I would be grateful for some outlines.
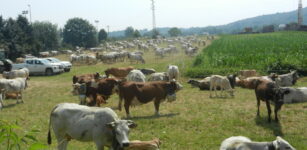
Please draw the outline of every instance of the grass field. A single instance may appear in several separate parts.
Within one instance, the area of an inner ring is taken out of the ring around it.
[[[256,118],[256,100],[254,91],[238,88],[236,87],[235,98],[225,99],[209,99],[209,91],[200,91],[196,88],[192,88],[185,82],[189,79],[181,75],[180,82],[184,85],[184,89],[177,94],[177,101],[170,103],[162,103],[160,109],[161,117],[153,117],[154,111],[153,103],[140,106],[131,109],[132,120],[134,120],[139,126],[130,132],[130,140],[138,139],[143,140],[149,140],[155,137],[160,138],[162,142],[161,149],[168,150],[217,150],[224,139],[230,136],[239,135],[247,136],[256,141],[270,141],[274,140],[276,135],[281,135],[293,145],[298,150],[307,150],[307,103],[288,105],[284,105],[280,113],[280,123],[268,123],[265,104],[261,102],[261,118]],[[130,66],[128,62],[110,65],[100,64],[89,66],[75,66],[69,73],[48,77],[32,77],[29,83],[29,87],[25,93],[25,103],[15,105],[16,100],[4,100],[7,107],[0,111],[0,119],[6,120],[12,122],[18,121],[25,130],[38,129],[42,132],[37,133],[37,137],[41,142],[46,143],[50,111],[57,103],[67,102],[78,103],[77,97],[72,96],[70,92],[72,88],[71,81],[73,75],[86,73],[101,72],[109,67]],[[183,72],[192,66],[193,58],[185,56],[182,52],[163,59],[155,59],[154,54],[151,52],[145,54],[146,64],[133,65],[137,68],[145,67],[154,68],[158,71],[165,71],[168,64],[177,64],[180,68],[181,72]],[[91,150],[95,149],[94,143],[83,143],[76,141],[70,141],[68,148],[70,150]],[[118,96],[114,95],[109,99],[109,103],[102,107],[107,107],[116,108],[118,101]],[[303,78],[298,81],[298,86],[307,86],[307,78]],[[52,150],[56,149],[56,140],[52,132],[52,145],[48,148]],[[121,118],[125,118],[125,111],[120,112],[115,110]],[[5,149],[4,145],[0,143],[0,150]],[[59,56],[62,58],[69,58],[66,56]]]
[[[196,77],[214,74],[223,74],[234,73],[239,70],[246,69],[255,69],[261,73],[264,74],[271,70],[283,72],[292,69],[297,69],[306,74],[307,66],[307,32],[275,32],[277,33],[257,34],[229,35],[222,36],[200,54],[193,63],[193,68],[190,68],[187,72],[187,76]]]

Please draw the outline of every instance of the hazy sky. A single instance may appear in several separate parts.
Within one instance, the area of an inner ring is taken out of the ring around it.
[[[24,10],[29,9],[28,4],[31,4],[32,14],[32,21],[49,21],[56,24],[60,27],[63,27],[68,19],[74,17],[80,17],[86,19],[96,26],[95,20],[99,20],[98,24],[99,28],[105,28],[108,24],[110,27],[110,31],[125,29],[128,26],[132,26],[137,29],[152,28],[151,0],[1,0],[0,9],[0,14],[5,18],[11,17],[15,18]],[[156,4],[156,17],[157,27],[202,27],[210,25],[220,25],[225,24],[242,19],[271,13],[291,11],[298,8],[298,0],[155,0]],[[303,0],[303,6],[306,7],[307,0]]]

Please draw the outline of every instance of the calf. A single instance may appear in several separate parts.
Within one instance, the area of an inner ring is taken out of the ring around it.
[[[179,90],[178,84],[176,84],[176,81],[167,82],[161,81],[155,81],[153,82],[142,83],[138,82],[120,82],[118,86],[119,102],[118,106],[119,110],[121,110],[121,106],[122,100],[124,100],[124,104],[127,116],[128,117],[130,117],[129,107],[132,105],[137,105],[144,104],[148,103],[152,101],[154,102],[155,110],[155,114],[159,116],[159,109],[160,103],[164,101],[167,98],[169,102],[176,100],[176,91]]]
[[[125,148],[125,150],[159,150],[160,145],[161,143],[159,139],[157,138],[154,139],[150,141],[141,141],[137,140],[131,141],[130,140],[129,147]]]
[[[103,150],[105,146],[109,147],[110,149],[117,150],[123,150],[123,148],[129,146],[129,141],[128,137],[129,133],[129,128],[135,128],[136,124],[130,120],[120,120],[116,113],[112,109],[108,108],[93,108],[76,104],[68,103],[59,104],[52,109],[50,116],[48,136],[48,144],[51,144],[51,137],[50,128],[52,127],[58,142],[58,150],[66,150],[68,143],[71,139],[75,139],[82,142],[90,142],[92,141],[96,144],[97,150]]]
[[[210,78],[210,97],[212,97],[211,92],[214,88],[215,94],[217,97],[217,93],[216,91],[218,86],[222,87],[221,88],[221,94],[220,94],[222,98],[224,90],[228,91],[231,97],[232,96],[233,98],[234,94],[233,95],[234,91],[227,77],[222,76],[218,75],[212,75]]]
[[[274,112],[275,116],[275,120],[278,121],[278,117],[277,114],[280,109],[284,103],[283,100],[284,95],[289,93],[289,90],[280,88],[273,82],[272,82],[265,80],[257,80],[255,91],[257,102],[257,116],[260,116],[259,110],[260,104],[260,100],[265,101],[266,103],[268,114],[268,122],[271,122],[271,111],[270,102],[272,102],[275,106]]]
[[[125,67],[121,68],[110,68],[105,70],[105,73],[108,78],[110,75],[112,75],[117,78],[124,78],[128,75],[130,71],[134,69],[133,67]]]
[[[190,79],[187,83],[191,84],[193,88],[194,87],[197,87],[201,90],[210,90],[210,77],[207,77],[201,80],[196,80]],[[221,87],[219,86],[218,85],[216,89],[218,90],[221,90]]]

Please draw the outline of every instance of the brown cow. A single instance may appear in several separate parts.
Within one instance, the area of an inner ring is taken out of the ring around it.
[[[85,103],[85,98],[89,98],[91,100],[86,104],[89,106],[100,106],[100,104],[102,104],[106,103],[106,101],[115,91],[115,85],[117,85],[117,80],[112,78],[107,78],[105,79],[100,79],[96,81],[91,81],[81,84],[81,86],[80,85],[79,83],[74,84],[73,85],[73,94],[76,95],[80,95],[78,96],[82,98],[79,100],[83,100]],[[83,88],[84,88],[82,91],[81,87]],[[86,87],[82,87],[82,85],[84,86]]]
[[[271,110],[270,103],[274,104],[275,106],[274,111],[275,117],[275,121],[279,121],[278,120],[277,114],[284,102],[283,101],[284,94],[288,94],[290,91],[287,89],[283,89],[278,87],[275,82],[273,82],[266,80],[257,80],[255,91],[256,96],[257,100],[257,116],[259,116],[260,115],[259,110],[260,104],[260,100],[265,101],[266,103],[268,114],[268,122],[271,122]]]
[[[130,71],[134,69],[133,67],[124,67],[120,68],[110,68],[105,70],[105,73],[108,78],[110,74],[111,75],[112,75],[117,78],[124,78],[128,75]]]
[[[97,72],[93,74],[74,75],[72,80],[73,82],[73,84],[78,83],[84,83],[92,81],[94,79],[96,80],[100,78],[100,74]]]
[[[150,141],[141,141],[137,140],[131,141],[129,143],[129,147],[123,149],[128,150],[159,150],[160,145],[161,143],[159,139],[157,138],[154,139]]]
[[[155,114],[159,116],[159,109],[160,103],[164,101],[167,98],[169,102],[176,100],[176,91],[179,90],[178,84],[174,81],[169,82],[159,81],[155,81],[151,82],[144,83],[136,82],[119,82],[118,86],[119,102],[119,110],[121,110],[121,104],[123,99],[124,101],[124,105],[128,119],[130,116],[129,107],[132,105],[136,105],[148,103],[152,101],[154,101],[155,110]]]

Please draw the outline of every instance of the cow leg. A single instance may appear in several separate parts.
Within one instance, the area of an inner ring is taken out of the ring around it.
[[[23,99],[22,92],[20,92],[21,103],[24,103]]]
[[[130,105],[130,103],[129,102],[125,100],[125,104],[124,105],[126,113],[127,118],[131,118],[129,109]]]
[[[278,112],[281,107],[281,105],[277,105],[279,104],[275,105],[274,111],[275,117],[275,121],[278,122],[279,121],[278,116]]]
[[[104,150],[104,146],[102,142],[100,140],[98,141],[99,140],[95,141],[96,146],[97,150]]]
[[[212,91],[213,87],[211,83],[210,84],[210,99],[212,96]]]
[[[268,113],[268,122],[271,122],[271,109],[269,100],[266,100],[267,109]]]
[[[120,97],[119,99],[118,108],[120,112],[122,109],[122,97]]]
[[[66,136],[65,137],[65,133],[61,132],[63,133],[57,132],[55,132],[55,135],[57,139],[58,147],[57,145],[58,149],[59,150],[66,150],[67,148],[68,142],[69,142]]]
[[[260,109],[259,111],[260,107],[260,100],[257,96],[257,116],[260,116]]]
[[[156,100],[154,101],[155,111],[155,115],[157,116],[161,115],[159,113],[159,110],[160,100]]]

